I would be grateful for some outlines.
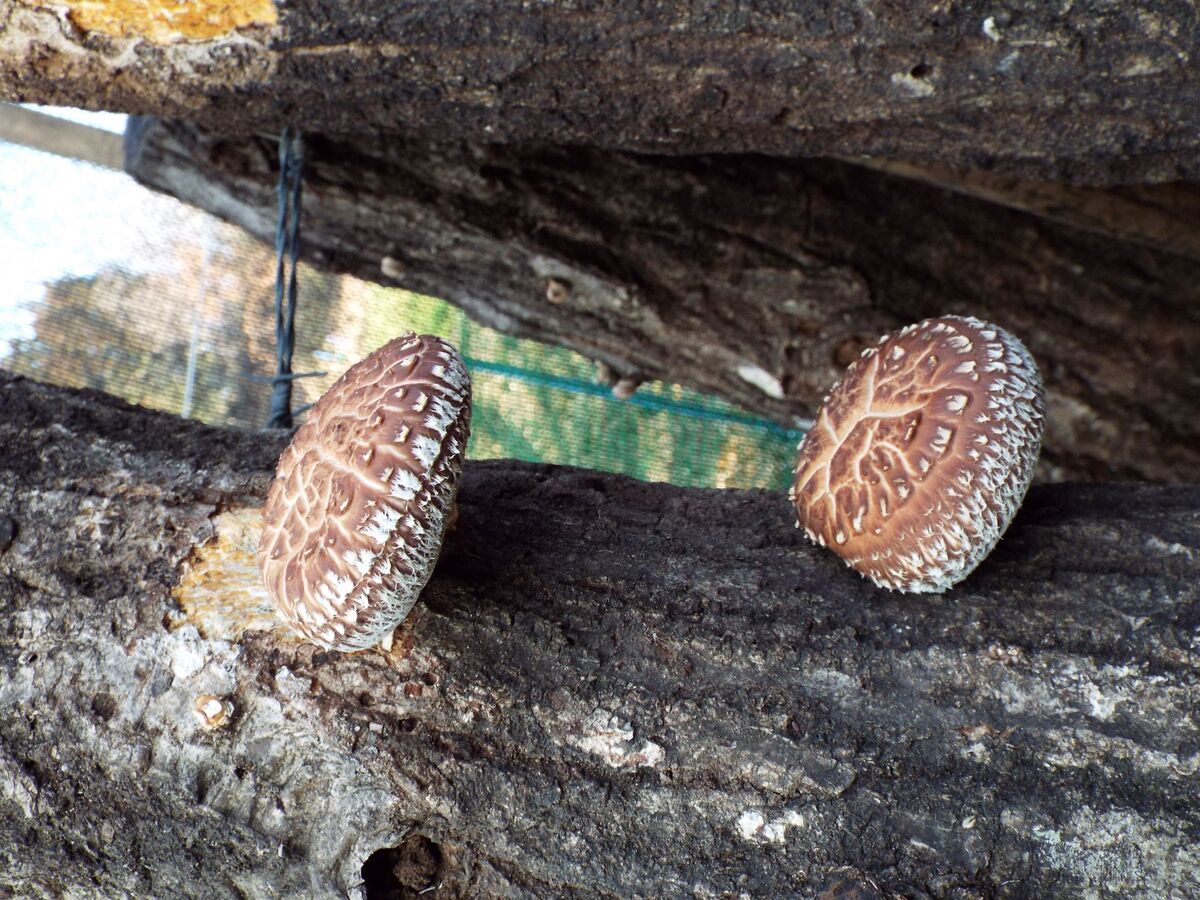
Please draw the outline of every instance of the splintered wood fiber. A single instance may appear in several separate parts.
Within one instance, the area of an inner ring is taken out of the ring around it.
[[[171,592],[181,611],[177,625],[192,624],[208,639],[237,640],[247,631],[274,631],[279,640],[291,637],[291,632],[277,617],[259,573],[256,550],[262,525],[261,507],[235,507],[215,515],[213,519],[214,533],[211,539],[197,546],[183,566],[178,583]]]
[[[117,37],[138,37],[161,44],[192,40],[206,40],[221,37],[244,27],[274,25],[278,20],[273,0],[133,0],[86,0],[67,3],[73,23],[86,31],[95,31]]]

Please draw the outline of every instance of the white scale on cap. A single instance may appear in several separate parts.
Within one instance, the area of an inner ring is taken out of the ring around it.
[[[1044,392],[1035,362],[1017,337],[973,318],[948,316],[910,325],[865,351],[826,398],[817,418],[823,427],[812,429],[801,443],[791,494],[801,526],[816,543],[829,547],[880,587],[912,592],[941,592],[965,578],[991,551],[1016,513],[1033,476],[1044,425]]]
[[[315,405],[281,457],[267,499],[258,557],[266,586],[282,616],[305,637],[325,647],[342,650],[363,649],[385,640],[413,606],[436,564],[457,487],[469,430],[470,382],[464,364],[455,349],[437,337],[408,335],[391,341],[349,369]]]

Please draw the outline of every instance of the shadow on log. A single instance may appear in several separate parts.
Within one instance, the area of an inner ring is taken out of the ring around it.
[[[283,435],[211,429],[91,393],[52,388],[0,373],[0,888],[28,897],[80,892],[145,896],[777,896],[854,886],[866,897],[1190,896],[1200,890],[1198,771],[1200,764],[1200,487],[1061,485],[1035,488],[1001,546],[965,584],[942,598],[881,593],[799,536],[782,494],[672,488],[589,471],[498,461],[470,463],[460,497],[461,517],[433,580],[392,653],[331,654],[189,602],[180,584],[223,539],[244,555]],[[192,710],[207,695],[230,703],[228,720],[207,731]],[[260,591],[250,569],[223,585],[230,596]]]
[[[1200,466],[1200,229],[1190,217],[1200,208],[1200,188],[1179,184],[1119,193],[1000,183],[977,175],[945,187],[833,160],[787,160],[756,156],[653,157],[582,148],[507,147],[367,136],[346,140],[312,136],[306,177],[303,247],[316,263],[447,299],[500,331],[567,346],[603,363],[620,379],[662,378],[708,391],[787,423],[806,416],[867,342],[901,325],[948,313],[975,315],[1009,329],[1026,341],[1046,377],[1048,405],[1042,478],[1189,481]],[[272,239],[275,227],[274,148],[268,140],[228,140],[187,124],[142,120],[127,134],[128,168],[138,179]],[[965,191],[1036,211],[1042,215],[962,195]]]

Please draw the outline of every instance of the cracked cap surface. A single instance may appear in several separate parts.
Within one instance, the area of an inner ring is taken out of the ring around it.
[[[826,398],[810,430],[801,443],[791,493],[800,525],[812,540],[831,549],[880,587],[912,592],[942,592],[967,576],[990,552],[1012,520],[1029,486],[1040,449],[1044,420],[1044,389],[1035,361],[1018,339],[1000,328],[969,317],[950,316],[926,320],[886,336],[856,360]]]
[[[363,649],[381,641],[405,617],[431,575],[439,553],[457,488],[469,430],[471,382],[458,351],[438,337],[409,334],[391,341],[348,369],[311,409],[307,419],[280,458],[266,501],[258,558],[265,584],[280,614],[302,635],[323,647],[342,650]]]

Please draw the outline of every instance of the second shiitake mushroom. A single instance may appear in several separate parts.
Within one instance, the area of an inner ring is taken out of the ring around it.
[[[857,359],[826,398],[801,446],[790,493],[801,526],[812,540],[831,549],[881,588],[912,592],[941,592],[962,580],[988,555],[1012,520],[1030,484],[1040,449],[1044,420],[1044,388],[1035,361],[1020,341],[1005,330],[970,317],[948,316],[929,319],[886,336]]]

